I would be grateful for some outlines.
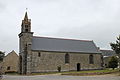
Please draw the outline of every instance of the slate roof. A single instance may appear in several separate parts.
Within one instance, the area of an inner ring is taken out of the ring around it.
[[[111,56],[115,56],[116,55],[114,51],[112,50],[99,50],[101,51],[103,56],[107,57]]]
[[[67,52],[76,52],[91,53],[101,53],[96,46],[93,41],[79,40],[66,39],[56,38],[41,37],[37,37],[33,36],[32,41],[32,50],[36,50],[47,51],[52,51]]]

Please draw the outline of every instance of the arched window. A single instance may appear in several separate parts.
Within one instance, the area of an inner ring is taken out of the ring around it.
[[[69,54],[67,54],[69,53],[65,54],[65,63],[69,63]]]
[[[38,57],[41,57],[41,53],[39,51],[38,53]]]
[[[101,67],[104,67],[103,55],[102,57],[101,55]]]
[[[94,59],[93,55],[90,55],[89,58],[89,64],[94,64]]]

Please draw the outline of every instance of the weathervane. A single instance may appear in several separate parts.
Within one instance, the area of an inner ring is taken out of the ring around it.
[[[26,8],[26,12],[28,9],[29,8]]]

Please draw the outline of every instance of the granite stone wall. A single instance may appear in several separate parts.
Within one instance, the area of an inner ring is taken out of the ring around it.
[[[94,64],[89,64],[89,57],[91,54],[83,53],[68,53],[69,55],[69,63],[65,63],[65,54],[67,53],[63,52],[50,52],[32,51],[32,55],[31,59],[32,57],[31,66],[31,72],[43,72],[58,71],[58,67],[61,67],[61,71],[70,71],[72,70],[77,71],[77,66],[78,68],[77,64],[79,63],[79,66],[80,70],[84,70],[95,69],[99,69],[103,68],[101,66],[101,54],[92,54],[93,55]]]

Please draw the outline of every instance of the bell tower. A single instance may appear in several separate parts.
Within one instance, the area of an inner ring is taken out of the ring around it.
[[[24,20],[22,20],[22,23],[21,28],[22,26],[21,31],[24,32],[31,32],[31,19],[28,19],[28,16],[26,11],[24,18]]]
[[[32,42],[33,32],[31,32],[31,19],[28,19],[28,15],[26,11],[23,21],[22,19],[21,29],[21,33],[19,35],[19,57],[20,55],[19,60],[20,58],[19,63],[19,73],[24,74],[31,73],[31,65],[30,60],[32,59],[31,56],[32,58],[31,54],[32,56],[31,48]]]

